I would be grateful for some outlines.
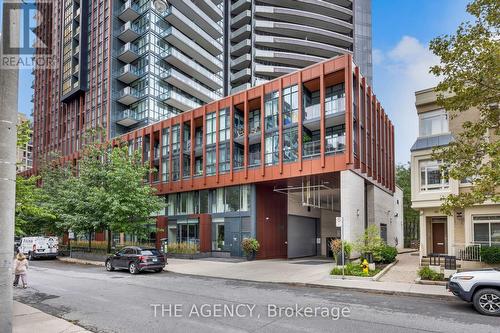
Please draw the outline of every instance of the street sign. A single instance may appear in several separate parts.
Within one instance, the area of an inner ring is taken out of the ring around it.
[[[74,232],[70,231],[68,233],[68,237],[70,240],[74,240],[75,238]]]

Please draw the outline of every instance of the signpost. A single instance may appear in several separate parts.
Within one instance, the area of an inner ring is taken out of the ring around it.
[[[341,241],[342,247],[341,251],[342,265],[342,279],[345,279],[345,261],[344,242],[344,221],[343,217],[336,217],[336,227],[340,227],[341,229]]]

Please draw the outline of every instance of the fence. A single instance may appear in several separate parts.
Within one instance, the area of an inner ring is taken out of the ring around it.
[[[481,261],[481,244],[456,244],[452,247],[454,247],[454,252],[457,258],[457,259],[467,261]]]

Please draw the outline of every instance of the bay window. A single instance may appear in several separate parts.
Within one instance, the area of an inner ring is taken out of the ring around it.
[[[420,190],[423,191],[441,190],[445,189],[449,187],[449,183],[448,178],[443,172],[440,168],[440,163],[437,161],[427,160],[425,161],[420,161],[419,165],[420,169]]]

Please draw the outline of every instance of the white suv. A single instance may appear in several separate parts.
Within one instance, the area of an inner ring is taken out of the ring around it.
[[[466,302],[472,302],[477,311],[485,315],[500,316],[500,269],[495,269],[472,271],[456,273],[451,276],[448,284],[447,285],[447,289]]]

